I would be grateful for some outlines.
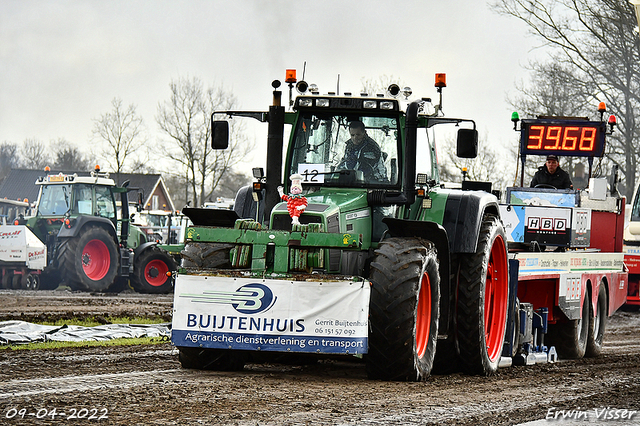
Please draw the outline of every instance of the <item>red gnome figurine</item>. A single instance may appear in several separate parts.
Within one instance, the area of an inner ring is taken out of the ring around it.
[[[281,186],[277,189],[282,200],[287,202],[287,207],[289,214],[292,218],[292,225],[300,225],[299,218],[304,211],[308,204],[305,196],[301,195],[302,189],[301,183],[303,176],[299,174],[295,174],[290,177],[291,182],[290,195],[284,194]]]

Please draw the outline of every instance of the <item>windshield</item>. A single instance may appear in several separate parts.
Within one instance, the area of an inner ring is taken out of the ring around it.
[[[40,197],[37,214],[42,215],[62,215],[68,211],[70,206],[70,185],[43,185]]]
[[[327,115],[305,114],[298,123],[294,136],[294,145],[291,151],[290,174],[303,174],[303,184],[323,184],[354,187],[381,186],[392,186],[398,183],[398,150],[399,126],[397,118],[350,115]]]

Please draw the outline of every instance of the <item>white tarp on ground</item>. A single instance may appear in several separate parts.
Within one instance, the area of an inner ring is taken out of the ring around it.
[[[162,337],[170,338],[170,331],[169,324],[112,324],[90,327],[71,325],[56,326],[35,324],[22,321],[1,321],[0,326],[0,345],[21,344],[36,342],[59,341],[102,341],[121,338]]]

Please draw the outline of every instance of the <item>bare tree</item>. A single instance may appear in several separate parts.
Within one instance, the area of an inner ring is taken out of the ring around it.
[[[116,173],[119,174],[125,171],[125,163],[143,146],[146,141],[142,134],[144,130],[143,119],[137,115],[135,105],[131,104],[125,110],[121,98],[114,98],[111,103],[112,107],[112,111],[102,114],[99,119],[94,119],[94,126],[92,132],[94,138],[106,142],[106,146],[102,151],[102,156]]]
[[[455,182],[461,182],[463,178],[463,169],[466,169],[467,174],[466,179],[476,181],[492,182],[492,189],[502,190],[513,184],[511,170],[507,170],[502,165],[504,162],[503,155],[491,148],[486,141],[486,137],[479,138],[479,148],[477,157],[472,159],[461,158],[456,155],[456,141],[452,138],[445,138],[439,147],[438,152],[441,153],[439,174],[442,181]]]
[[[76,147],[70,146],[70,143],[61,138],[56,142],[51,144],[59,147],[55,154],[56,158],[54,163],[53,168],[66,171],[87,171],[92,170],[90,162]]]
[[[0,183],[2,183],[12,168],[16,167],[19,163],[19,159],[17,153],[18,149],[16,144],[5,141],[0,146]]]
[[[539,116],[584,117],[594,119],[597,90],[594,86],[573,74],[572,69],[558,61],[543,62],[537,61],[531,61],[527,67],[531,72],[531,78],[528,84],[520,83],[515,86],[520,95],[508,100],[512,107],[519,112],[522,118],[533,118]],[[524,175],[524,181],[529,182],[541,164],[541,160],[537,155],[524,165],[524,170],[521,170],[521,160],[519,154],[519,146],[514,146],[509,149],[513,158],[518,158],[518,175],[513,185],[519,185],[519,175]],[[572,175],[574,164],[581,161],[570,157],[563,161],[562,168]]]
[[[47,155],[45,144],[39,140],[30,138],[25,140],[20,149],[21,161],[21,165],[26,168],[35,170],[38,169],[42,169],[49,164],[50,159]]]
[[[640,148],[639,128],[636,124],[636,117],[640,104],[640,41],[636,28],[637,24],[633,7],[627,0],[601,0],[597,2],[589,0],[497,0],[493,7],[500,13],[518,18],[528,26],[531,32],[553,51],[552,61],[562,64],[579,81],[585,82],[585,96],[593,96],[606,101],[610,111],[618,117],[619,130],[609,140],[607,155],[614,163],[620,165],[625,177],[628,197],[630,197],[635,186],[637,170],[637,153]]]
[[[377,79],[361,77],[361,84],[362,86],[361,91],[369,95],[384,94],[386,93],[391,84],[397,84],[402,90],[404,87],[404,83],[400,79],[393,76],[393,75],[380,75]]]
[[[166,156],[182,166],[182,174],[185,184],[185,200],[191,198],[194,206],[198,206],[216,189],[224,175],[228,172],[246,156],[251,148],[243,134],[241,124],[235,121],[231,124],[229,149],[215,152],[210,146],[211,130],[211,112],[232,109],[235,103],[235,98],[221,88],[210,88],[205,91],[199,78],[180,78],[170,83],[170,99],[159,105],[156,120],[162,131],[171,139],[172,143],[167,151]]]

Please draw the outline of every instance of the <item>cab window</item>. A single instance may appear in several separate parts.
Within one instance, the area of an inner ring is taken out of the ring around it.
[[[96,214],[99,216],[111,219],[115,219],[115,206],[113,197],[109,187],[103,186],[95,186],[96,200]]]

